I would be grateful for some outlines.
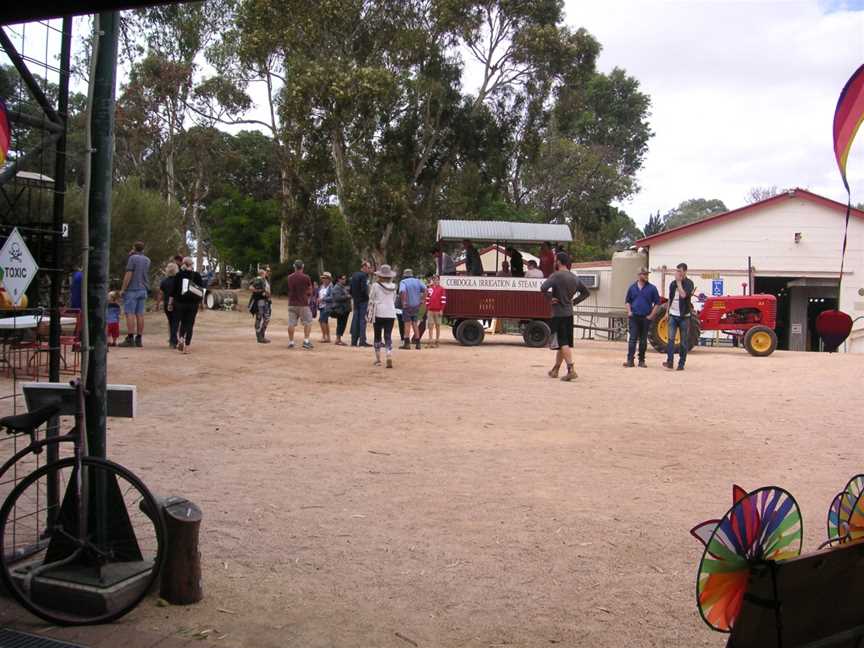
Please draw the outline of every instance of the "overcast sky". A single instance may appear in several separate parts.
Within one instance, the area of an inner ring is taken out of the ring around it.
[[[566,0],[567,22],[571,27],[586,27],[603,45],[599,66],[604,72],[619,66],[638,79],[652,102],[650,124],[654,133],[639,180],[641,192],[621,206],[642,227],[652,212],[664,213],[687,198],[720,198],[731,209],[742,205],[751,186],[802,187],[845,203],[845,194],[833,156],[832,121],[837,99],[845,82],[864,60],[864,0],[741,1]],[[852,150],[847,166],[854,202],[864,202],[864,133]],[[44,58],[46,29],[33,25],[26,35],[28,55]],[[51,33],[50,54],[59,49],[59,39]],[[21,26],[14,26],[13,39],[17,44]],[[78,18],[76,28],[86,28],[86,23]]]
[[[619,66],[638,79],[652,101],[650,123],[654,133],[640,178],[641,192],[621,206],[642,227],[651,212],[665,212],[687,198],[720,198],[731,209],[742,205],[751,186],[801,187],[844,202],[847,198],[834,159],[832,137],[833,114],[840,91],[850,76],[864,61],[864,0],[839,1],[733,2],[610,0],[599,2],[567,0],[567,24],[586,27],[604,47],[599,64],[603,72]],[[864,132],[854,146],[847,168],[855,202],[864,201]]]

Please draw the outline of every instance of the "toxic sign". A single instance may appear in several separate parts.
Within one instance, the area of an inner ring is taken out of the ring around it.
[[[15,227],[0,250],[0,281],[15,306],[19,305],[30,283],[38,272],[38,267],[26,244],[17,229]]]

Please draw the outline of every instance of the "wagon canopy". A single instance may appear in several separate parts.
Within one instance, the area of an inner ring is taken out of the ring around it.
[[[572,242],[572,235],[568,226],[563,224],[544,224],[495,221],[447,220],[439,220],[437,230],[437,241],[460,241],[466,239],[477,241],[522,243],[561,242]]]

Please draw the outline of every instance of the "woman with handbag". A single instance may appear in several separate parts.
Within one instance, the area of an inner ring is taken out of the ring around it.
[[[181,268],[175,277],[174,293],[167,306],[174,311],[179,323],[177,349],[183,354],[189,353],[194,325],[199,303],[204,295],[202,276],[193,269],[194,263],[192,257],[185,257],[182,262]]]
[[[367,314],[367,320],[373,324],[374,340],[375,366],[381,366],[380,350],[383,344],[385,348],[386,358],[386,368],[392,368],[392,331],[394,322],[396,318],[395,305],[396,284],[392,280],[396,273],[386,264],[382,264],[375,273],[376,280],[369,293],[369,304]]]
[[[347,327],[348,319],[351,312],[351,296],[347,284],[347,276],[343,274],[338,277],[337,281],[332,287],[330,299],[332,303],[331,310],[331,316],[335,317],[337,321],[335,345],[343,346],[347,345],[342,341],[342,337]]]

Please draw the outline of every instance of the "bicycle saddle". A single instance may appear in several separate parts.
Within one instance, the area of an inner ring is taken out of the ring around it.
[[[0,427],[6,428],[7,434],[13,434],[23,432],[31,432],[52,417],[58,414],[61,408],[61,402],[57,402],[48,404],[33,411],[18,415],[3,417],[0,421]]]

